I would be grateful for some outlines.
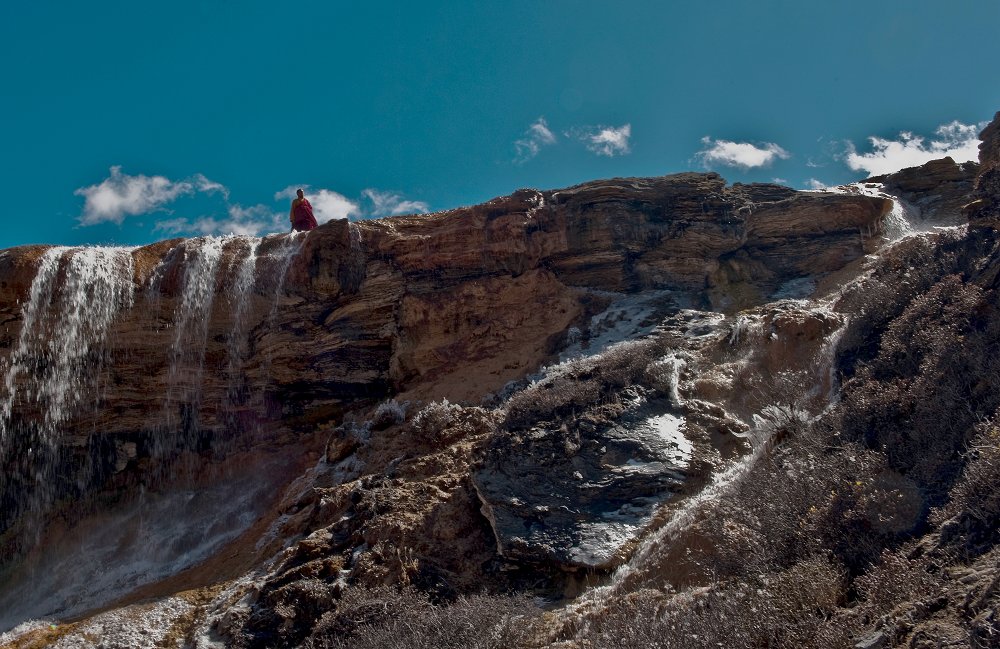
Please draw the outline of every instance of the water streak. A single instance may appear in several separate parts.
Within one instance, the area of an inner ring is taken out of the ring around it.
[[[273,257],[278,267],[275,274],[276,282],[273,298],[273,304],[270,318],[272,322],[277,310],[279,298],[284,291],[288,271],[293,261],[300,251],[305,241],[305,233],[293,232],[284,236],[281,247]],[[360,246],[360,237],[358,242]]]
[[[914,219],[911,218],[909,210],[906,204],[898,198],[886,195],[886,197],[892,199],[892,207],[885,219],[883,230],[884,236],[891,242],[897,241],[915,232],[912,223]]]
[[[199,427],[203,375],[209,324],[216,291],[217,272],[219,268],[225,239],[220,237],[206,237],[189,241],[184,248],[184,277],[181,299],[175,310],[173,339],[168,355],[167,389],[164,402],[166,434],[156,438],[154,454],[159,455],[171,451],[179,436],[196,434]]]
[[[131,308],[134,298],[132,249],[103,247],[73,248],[57,247],[48,249],[41,257],[28,300],[23,306],[21,329],[16,343],[3,365],[3,394],[0,400],[0,460],[6,468],[0,475],[0,491],[5,509],[0,524],[10,523],[12,517],[25,512],[35,517],[44,513],[59,494],[56,477],[61,437],[67,432],[62,429],[83,403],[96,409],[102,400],[98,384],[102,371],[108,364],[107,338],[118,312]],[[39,520],[25,520],[26,529],[38,531]]]
[[[31,289],[30,298],[24,309],[22,326],[17,345],[8,360],[4,380],[6,392],[0,413],[4,428],[11,418],[19,387],[25,398],[42,404],[42,430],[50,434],[72,415],[74,407],[90,397],[86,383],[103,364],[98,351],[119,311],[131,307],[133,300],[133,261],[130,248],[52,248],[44,254]],[[18,381],[23,376],[28,380]]]
[[[228,345],[228,372],[231,382],[237,375],[243,362],[247,355],[247,342],[246,338],[247,320],[250,303],[250,296],[254,288],[257,257],[257,250],[261,242],[260,238],[246,238],[247,252],[240,264],[236,276],[230,301],[233,313],[233,322]]]

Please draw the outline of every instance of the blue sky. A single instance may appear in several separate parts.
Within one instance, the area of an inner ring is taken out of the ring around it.
[[[303,185],[323,218],[359,218],[471,205],[522,187],[556,188],[596,178],[658,175],[709,167],[735,182],[782,180],[793,187],[840,183],[949,152],[974,152],[977,126],[1000,109],[1000,3],[980,0],[776,1],[669,2],[665,1],[342,2],[176,1],[167,3],[47,1],[6,3],[0,21],[0,184],[5,219],[0,248],[27,243],[144,243],[173,236],[223,232],[257,233],[286,228],[289,188]]]

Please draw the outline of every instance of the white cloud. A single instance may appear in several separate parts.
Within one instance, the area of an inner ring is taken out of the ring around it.
[[[199,192],[210,193],[218,192],[222,194],[224,198],[228,201],[229,197],[229,190],[223,184],[210,180],[200,173],[193,176],[192,181]]]
[[[156,211],[181,196],[191,194],[197,191],[226,191],[222,185],[209,180],[200,174],[192,179],[175,182],[163,176],[130,175],[122,173],[120,166],[111,166],[110,176],[99,184],[77,189],[74,194],[85,198],[83,214],[78,218],[82,225],[90,225],[106,222],[122,223],[125,217]]]
[[[307,197],[312,205],[315,217],[318,223],[324,223],[336,219],[344,219],[360,213],[359,206],[339,193],[325,189],[321,189],[314,192],[307,193]]]
[[[126,217],[164,210],[170,217],[157,220],[153,230],[174,235],[222,235],[226,234],[253,235],[285,231],[289,228],[287,199],[294,198],[300,186],[312,205],[318,223],[337,219],[397,215],[407,213],[426,213],[430,209],[426,202],[406,199],[398,193],[381,191],[371,188],[364,190],[362,197],[371,206],[363,210],[360,202],[328,189],[314,189],[306,185],[293,185],[273,194],[278,205],[257,204],[246,207],[238,203],[230,203],[230,191],[222,184],[211,180],[202,174],[196,174],[185,180],[173,181],[163,176],[130,175],[122,173],[120,166],[112,166],[108,178],[98,184],[78,189],[75,194],[85,198],[84,210],[78,221],[84,226],[107,222],[122,223]],[[167,206],[179,197],[201,195],[221,195],[222,200],[207,208],[208,215],[196,217],[174,216]]]
[[[370,215],[376,217],[429,212],[429,206],[426,202],[403,199],[400,195],[392,192],[384,192],[369,188],[361,192],[372,204]]]
[[[630,150],[631,124],[627,123],[619,127],[610,127],[598,126],[578,132],[577,137],[584,142],[589,150],[596,154],[611,157],[628,154]]]
[[[289,230],[287,215],[276,212],[270,207],[262,204],[246,207],[237,204],[228,206],[226,218],[202,217],[196,219],[176,218],[157,222],[154,229],[172,234],[222,235],[226,234],[247,235],[255,236],[264,233]]]
[[[337,192],[326,189],[313,189],[306,185],[292,185],[274,194],[275,200],[295,198],[297,189],[303,189],[305,196],[312,206],[314,215],[318,223],[322,224],[331,220],[347,218],[351,216],[360,216],[361,212],[359,205]]]
[[[829,186],[827,184],[821,181],[814,178],[809,178],[806,182],[806,188],[810,190],[822,190],[827,188]]]
[[[554,144],[556,140],[554,133],[550,130],[544,117],[539,117],[525,132],[524,137],[515,141],[515,146],[517,153],[515,160],[518,163],[523,163],[535,157],[540,151],[543,146]]]
[[[279,201],[283,199],[294,199],[297,195],[297,189],[301,189],[305,192],[309,190],[309,185],[290,185],[274,194],[274,200]]]
[[[852,143],[848,143],[848,148],[844,160],[853,171],[864,171],[871,175],[880,175],[894,172],[904,168],[918,166],[931,160],[950,156],[957,162],[962,162],[978,160],[978,132],[987,124],[969,125],[954,121],[938,127],[935,131],[935,137],[928,140],[922,136],[909,132],[901,132],[896,140],[872,136],[868,138],[873,150],[868,153],[858,153]]]
[[[772,178],[772,182],[776,184],[786,185],[788,184],[788,180],[784,178],[777,177],[773,177],[775,178]]]
[[[768,166],[773,163],[775,159],[788,159],[791,154],[777,144],[764,142],[760,146],[746,142],[738,142],[723,140],[713,140],[707,136],[701,139],[705,147],[695,155],[707,169],[716,164],[732,167],[736,167],[746,170],[753,168]]]

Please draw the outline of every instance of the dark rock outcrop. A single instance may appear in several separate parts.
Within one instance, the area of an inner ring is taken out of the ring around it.
[[[882,182],[884,191],[905,201],[909,208],[909,216],[917,221],[937,225],[960,225],[967,221],[961,210],[971,199],[974,185],[981,166],[974,162],[956,163],[950,156],[915,167],[907,168],[891,174],[870,178],[869,182]]]
[[[977,227],[997,228],[1000,224],[1000,112],[998,112],[991,123],[980,133],[979,158],[981,169],[975,185],[972,202],[965,208],[971,225]]]
[[[485,466],[475,473],[476,486],[486,516],[494,530],[500,555],[511,562],[553,563],[562,567],[605,568],[620,560],[625,545],[649,522],[658,506],[684,488],[690,477],[688,467],[693,461],[692,448],[680,430],[684,422],[682,417],[661,412],[668,409],[663,403],[659,408],[635,407],[614,422],[602,422],[594,416],[573,424],[573,429],[541,426],[496,438],[485,452]]]

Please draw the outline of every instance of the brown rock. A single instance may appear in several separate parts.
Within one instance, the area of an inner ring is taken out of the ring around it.
[[[998,112],[991,123],[980,133],[979,157],[980,171],[976,181],[971,203],[967,207],[966,212],[971,226],[996,229],[1000,226],[1000,112]]]
[[[71,383],[64,392],[74,395],[65,418],[40,430],[47,399],[23,398],[36,373],[59,365],[58,346],[21,351],[26,370],[18,377],[9,425],[24,429],[12,439],[55,438],[59,460],[44,470],[53,472],[53,498],[97,490],[112,474],[120,484],[162,479],[174,459],[191,450],[217,460],[236,448],[302,444],[339,423],[344,413],[401,391],[421,400],[475,401],[533,370],[552,356],[570,326],[587,316],[593,290],[620,291],[661,288],[685,291],[692,301],[733,309],[757,303],[788,279],[831,271],[864,254],[870,244],[858,232],[876,231],[890,204],[887,200],[854,196],[801,194],[775,185],[732,185],[716,174],[687,173],[657,178],[596,181],[557,191],[522,190],[481,205],[434,214],[352,223],[334,220],[306,234],[247,238],[170,240],[132,250],[134,295],[131,306],[123,304],[106,331],[75,339],[72,344],[89,346],[84,356],[66,367]],[[7,356],[15,350],[37,260],[47,247],[14,248],[0,255],[0,315],[5,323],[0,347]],[[21,451],[9,449],[2,487],[15,503],[35,468]],[[63,281],[53,288],[56,299],[69,290]],[[118,452],[134,443],[135,457]],[[55,473],[75,478],[55,481]],[[50,311],[48,323],[62,316]]]
[[[915,167],[907,168],[894,173],[868,179],[883,183],[884,191],[905,201],[910,216],[930,225],[957,225],[967,222],[961,208],[970,201],[975,180],[980,168],[976,162],[956,163],[950,156]]]

